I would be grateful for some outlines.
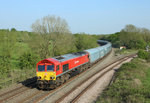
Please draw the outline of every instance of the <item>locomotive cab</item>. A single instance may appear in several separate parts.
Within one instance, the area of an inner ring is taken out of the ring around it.
[[[47,81],[56,80],[56,68],[60,63],[55,61],[55,60],[51,58],[52,59],[45,59],[41,61],[38,62],[36,68],[37,74],[36,72],[37,76],[38,81],[39,80],[43,80]]]
[[[54,64],[50,63],[40,63],[42,64],[38,64],[37,67],[37,76],[38,80],[55,80],[56,79],[56,75],[55,68]]]

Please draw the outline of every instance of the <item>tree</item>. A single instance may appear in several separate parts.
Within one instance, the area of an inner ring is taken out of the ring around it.
[[[48,34],[56,32],[59,33],[68,33],[69,32],[69,28],[67,22],[63,19],[62,18],[48,15],[48,16],[43,17],[43,18],[36,21],[34,21],[36,22],[32,24],[32,27],[33,31],[41,34]]]
[[[41,58],[45,58],[58,55],[64,54],[66,53],[75,51],[75,46],[74,42],[75,42],[73,35],[70,33],[69,28],[67,22],[63,19],[59,17],[51,16],[46,16],[41,19],[37,20],[36,22],[32,24],[32,28],[35,33],[39,34],[38,36],[37,34],[38,42],[37,39],[33,39],[33,41],[36,41],[35,45],[39,47],[37,47],[37,51]],[[35,49],[34,47],[33,49]]]
[[[146,42],[150,42],[150,30],[149,30],[145,28],[141,28],[141,30],[140,31],[143,36],[143,37]]]
[[[11,28],[11,31],[18,31],[14,28]]]
[[[126,25],[124,29],[123,30],[123,31],[128,32],[140,32],[140,29],[135,26],[131,24],[127,24],[129,25]]]
[[[111,42],[113,47],[118,47],[116,48],[120,47],[121,44],[120,43],[119,38],[120,32],[116,32],[115,34],[106,35],[106,36],[100,38],[100,39],[105,40]]]
[[[76,43],[75,43],[78,50],[79,51],[80,51],[92,48],[99,46],[97,43],[97,38],[93,37],[95,36],[89,35],[84,33],[80,34],[76,33],[78,34],[74,34],[74,35],[76,39]]]

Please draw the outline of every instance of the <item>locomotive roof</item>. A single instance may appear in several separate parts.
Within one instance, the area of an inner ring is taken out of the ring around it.
[[[79,57],[84,55],[88,53],[85,52],[75,52],[77,53],[67,54],[60,56],[52,58],[55,59],[59,61],[60,62],[66,61],[71,59]]]

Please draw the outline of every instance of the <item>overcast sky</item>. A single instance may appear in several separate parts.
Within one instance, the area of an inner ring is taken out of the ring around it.
[[[51,15],[59,16],[67,21],[71,32],[74,33],[78,33],[83,32],[93,34],[105,34],[114,33],[119,31],[124,28],[126,24],[132,24],[138,27],[144,27],[150,29],[150,0],[0,0],[0,29],[9,29],[14,27],[18,30],[22,30],[31,31],[31,24],[44,16]]]

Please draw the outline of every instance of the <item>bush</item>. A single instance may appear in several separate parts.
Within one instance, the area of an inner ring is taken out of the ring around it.
[[[143,50],[139,50],[138,53],[138,57],[143,59],[147,59],[148,57],[148,52],[147,52]]]
[[[0,55],[0,75],[3,77],[8,76],[5,74],[8,74],[10,69],[10,59],[9,55]]]
[[[150,52],[148,53],[147,62],[150,62]]]
[[[32,53],[23,53],[25,54],[21,55],[20,59],[18,60],[20,60],[19,65],[21,69],[25,68],[29,69],[30,68],[36,67],[35,66],[39,58],[38,57],[38,56]]]

